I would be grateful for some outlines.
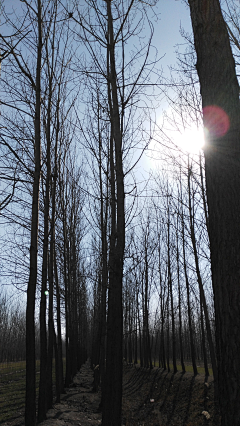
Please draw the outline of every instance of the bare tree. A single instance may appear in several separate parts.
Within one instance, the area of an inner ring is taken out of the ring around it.
[[[194,211],[195,203],[195,195],[193,190],[191,190],[191,181],[193,172],[193,164],[190,164],[189,155],[188,156],[188,204],[189,210],[190,232],[193,249],[197,279],[198,281],[200,297],[200,307],[202,326],[203,349],[205,350],[204,329],[202,314],[202,308],[204,309],[204,313],[205,317],[207,333],[208,340],[211,357],[211,361],[215,383],[215,394],[217,397],[217,368],[216,364],[214,343],[211,330],[208,311],[204,289],[200,270],[199,261],[199,256],[197,250],[197,246],[195,232],[195,209]],[[206,353],[205,355],[205,368],[206,366]],[[204,198],[203,200],[203,207],[204,205]],[[200,168],[200,174],[201,172],[201,166]],[[204,212],[206,211],[204,207]]]
[[[197,61],[196,65],[199,77],[202,98],[204,126],[209,130],[204,151],[205,157],[207,194],[209,213],[209,230],[214,298],[216,321],[216,336],[219,389],[219,400],[222,417],[222,425],[237,425],[240,421],[240,379],[238,366],[240,359],[240,335],[239,302],[240,298],[239,279],[240,264],[239,253],[240,248],[238,236],[240,230],[239,208],[238,188],[240,183],[239,164],[239,136],[240,132],[239,121],[240,108],[239,103],[239,87],[227,29],[222,14],[220,2],[216,0],[203,2],[195,0],[189,0]]]
[[[168,273],[168,284],[169,294],[171,305],[171,310],[172,332],[172,349],[173,365],[174,373],[178,372],[177,371],[176,358],[176,345],[175,326],[174,307],[173,294],[173,290],[172,269],[171,264],[170,247],[171,243],[170,236],[171,236],[170,231],[170,213],[171,203],[169,199],[169,194],[167,194],[167,249],[168,257],[167,255]],[[167,190],[168,192],[168,187]]]
[[[38,267],[37,263],[38,243],[39,197],[41,165],[41,85],[42,39],[42,7],[41,0],[38,0],[36,13],[38,29],[37,46],[37,58],[36,71],[35,92],[36,96],[35,111],[35,141],[34,160],[35,166],[33,188],[32,211],[31,234],[30,259],[30,271],[27,294],[26,325],[26,388],[25,411],[25,426],[35,425],[36,421],[36,380],[35,351],[35,296],[37,280],[37,273]]]
[[[130,152],[132,145],[129,141],[130,126],[132,122],[133,106],[132,99],[136,97],[137,103],[145,85],[140,83],[146,67],[150,46],[149,42],[139,50],[144,54],[143,64],[135,74],[131,71],[137,58],[130,56],[126,67],[126,40],[138,32],[142,24],[138,17],[144,16],[144,12],[139,5],[135,4],[133,0],[121,5],[116,2],[112,2],[108,0],[104,3],[89,0],[86,4],[86,8],[79,8],[77,14],[73,13],[73,19],[79,26],[79,35],[89,53],[91,69],[95,73],[89,72],[87,68],[82,71],[87,79],[97,83],[97,89],[100,93],[101,108],[107,107],[109,135],[110,207],[110,229],[108,291],[107,344],[106,353],[106,372],[103,387],[103,425],[121,424],[122,376],[122,340],[123,326],[122,293],[123,269],[125,242],[125,177],[131,167],[128,160],[133,157]],[[134,18],[133,11],[138,14],[135,29],[131,34],[131,29]],[[152,28],[150,28],[150,41],[152,35]],[[141,58],[138,51],[137,57]],[[130,157],[126,155],[130,153]]]

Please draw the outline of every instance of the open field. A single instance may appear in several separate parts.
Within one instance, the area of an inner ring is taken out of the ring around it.
[[[193,373],[193,368],[191,363],[189,362],[185,362],[185,368],[186,372]],[[201,365],[197,365],[198,373],[204,375],[205,375],[205,370],[203,366]],[[177,368],[180,373],[182,370],[180,362],[178,360],[177,364]],[[213,376],[212,368],[209,367],[208,369],[209,371],[209,375],[212,376]],[[170,366],[171,372],[173,369],[173,365],[170,361]],[[157,361],[154,366],[155,367],[159,367],[159,363]]]
[[[24,414],[25,398],[25,384],[26,362],[24,361],[16,362],[0,363],[0,425],[19,424],[14,422],[19,418],[23,418]],[[40,362],[38,359],[36,362],[36,389],[37,397],[38,399],[39,382]],[[53,359],[53,379],[55,382],[55,364]],[[65,369],[65,361],[63,365]]]
[[[24,415],[25,393],[25,380],[26,364],[25,360],[20,362],[2,363],[0,365],[0,424],[5,424],[5,422],[12,421]],[[40,367],[40,363],[38,360],[36,363],[36,373],[38,378]],[[37,393],[38,391],[38,379],[37,381]]]

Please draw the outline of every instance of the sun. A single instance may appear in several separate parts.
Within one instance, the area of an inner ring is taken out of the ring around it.
[[[159,126],[159,130],[155,133],[149,144],[148,149],[148,154],[146,157],[147,161],[152,169],[155,169],[159,167],[161,161],[166,158],[166,152],[171,152],[171,156],[178,158],[179,154],[188,155],[194,156],[199,154],[203,148],[205,142],[204,131],[204,127],[198,127],[192,124],[187,127],[178,127],[178,130],[174,130],[173,128],[167,129]]]
[[[198,126],[193,126],[178,132],[174,132],[173,139],[173,141],[179,149],[187,153],[192,154],[198,154],[201,149],[203,148],[204,144],[204,132],[202,127],[202,129],[197,127]]]

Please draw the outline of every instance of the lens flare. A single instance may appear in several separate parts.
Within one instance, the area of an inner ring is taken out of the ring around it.
[[[220,137],[225,135],[229,129],[230,125],[230,121],[228,116],[226,112],[221,108],[217,106],[213,105],[210,105],[203,108],[203,116],[204,126],[206,130],[206,134],[213,137]]]

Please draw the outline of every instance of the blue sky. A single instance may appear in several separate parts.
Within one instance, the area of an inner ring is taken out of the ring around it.
[[[152,43],[158,50],[158,56],[162,58],[159,64],[163,71],[163,74],[166,78],[168,74],[168,68],[176,63],[176,45],[185,43],[180,34],[180,24],[186,32],[191,32],[191,28],[190,13],[189,9],[182,0],[158,0],[156,11],[159,15],[159,20],[155,27],[154,37]],[[15,8],[21,6],[20,0],[5,0],[4,4],[6,8]],[[153,165],[144,157],[137,168],[147,169]],[[162,100],[160,109],[164,110],[167,106],[164,100]],[[183,46],[182,50],[184,50]]]
[[[191,29],[190,10],[181,0],[159,0],[157,8],[160,14],[160,18],[158,26],[155,30],[153,44],[158,48],[160,56],[165,55],[161,62],[164,72],[167,72],[168,67],[176,62],[176,57],[175,53],[176,49],[176,45],[180,44],[184,42],[180,34],[180,26],[182,26],[184,30],[190,33]]]
[[[159,18],[158,23],[154,23],[154,36],[151,44],[156,47],[158,51],[158,58],[162,58],[158,64],[158,68],[162,69],[162,75],[163,79],[170,77],[170,73],[169,68],[177,64],[176,51],[177,49],[183,53],[187,47],[186,42],[180,34],[180,27],[186,32],[190,34],[192,33],[192,29],[189,8],[183,0],[158,0],[158,2],[155,10]],[[164,95],[160,95],[159,100],[160,100],[158,108],[155,110],[157,123],[161,125],[163,115],[165,110],[166,111],[170,112],[169,105],[167,99]],[[157,163],[149,158],[150,152],[149,152],[147,157],[144,155],[139,165],[139,168],[148,171],[149,168],[155,168]],[[149,147],[152,151],[154,142]]]

